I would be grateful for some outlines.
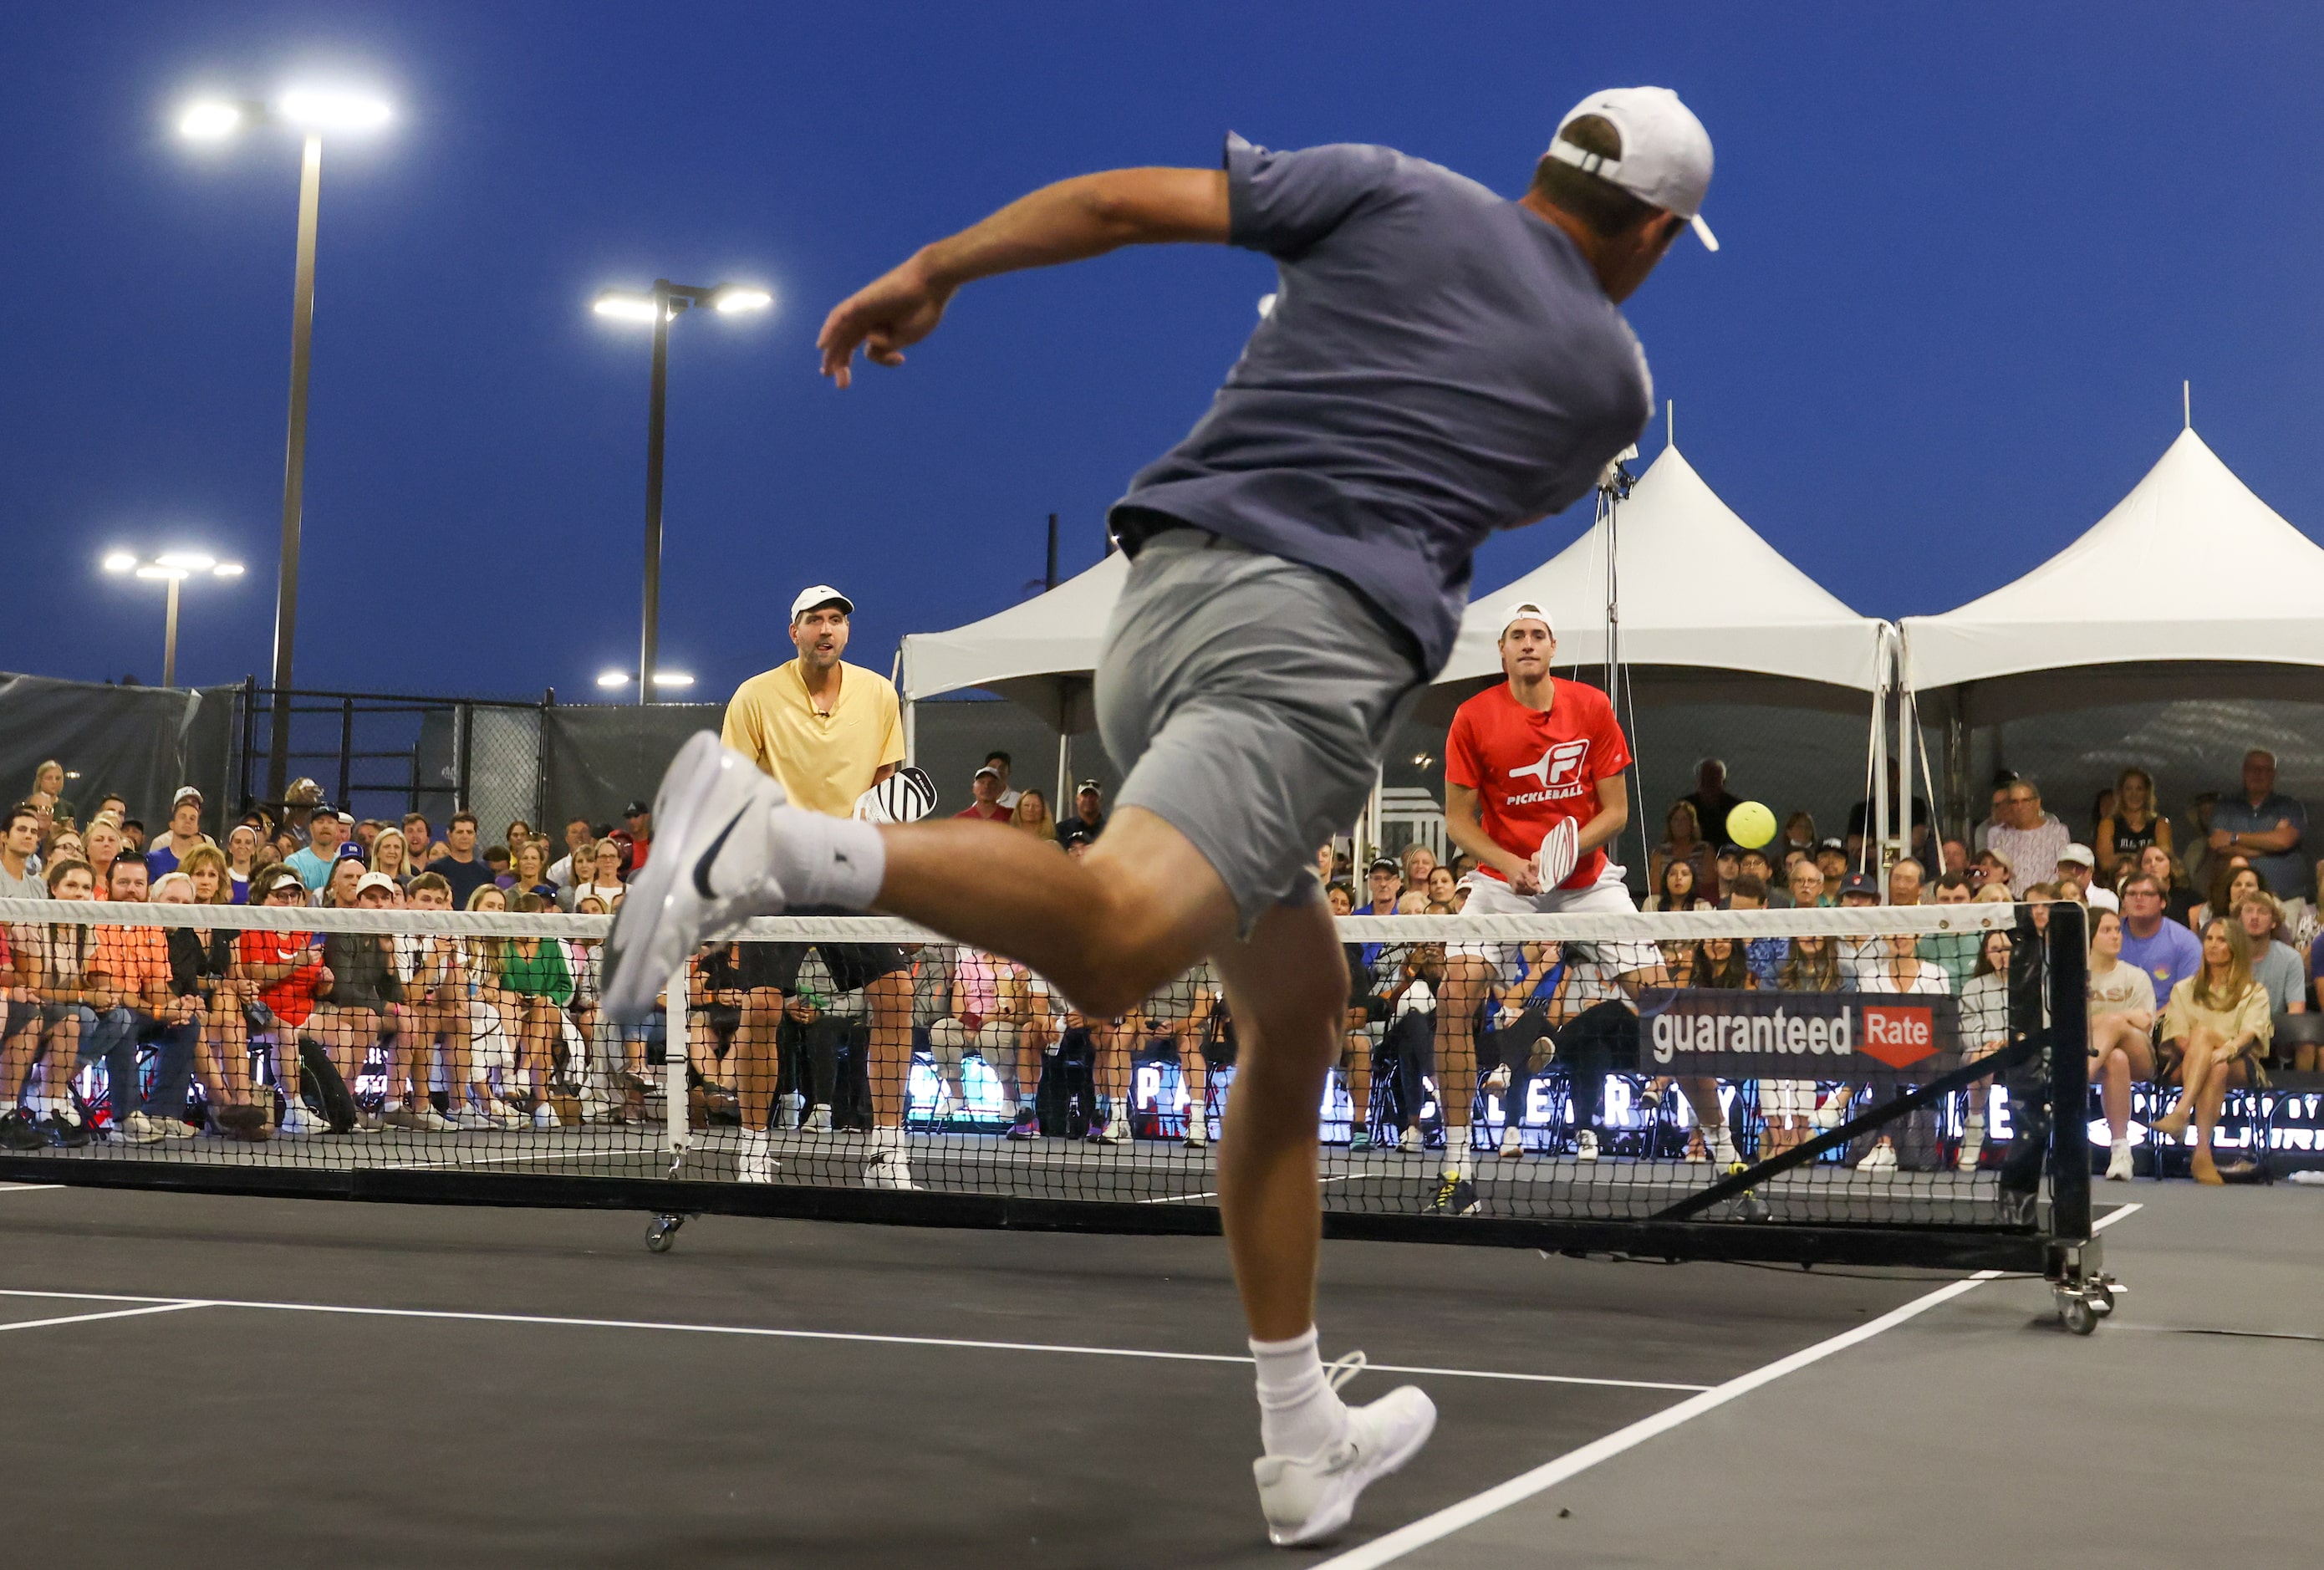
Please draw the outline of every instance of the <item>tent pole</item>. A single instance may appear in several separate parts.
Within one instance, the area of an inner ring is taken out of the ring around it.
[[[1066,793],[1071,783],[1071,737],[1070,716],[1072,699],[1071,678],[1060,680],[1058,716],[1058,748],[1056,761],[1056,790],[1051,814],[1055,817],[1055,806],[1065,805],[1070,799]]]

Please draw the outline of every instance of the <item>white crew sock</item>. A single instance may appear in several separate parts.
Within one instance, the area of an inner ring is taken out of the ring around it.
[[[787,805],[774,808],[774,833],[771,837],[771,871],[788,907],[818,906],[851,910],[869,910],[879,893],[885,870],[885,845],[875,825],[853,819],[833,817]]]
[[[1256,1366],[1263,1449],[1266,1455],[1302,1460],[1317,1455],[1343,1437],[1347,1424],[1347,1409],[1326,1379],[1319,1356],[1317,1331],[1313,1325],[1300,1336],[1282,1341],[1250,1340]]]
[[[1447,1130],[1447,1141],[1443,1170],[1448,1175],[1462,1178],[1472,1178],[1472,1153],[1470,1148],[1470,1131],[1467,1128]]]
[[[905,1147],[904,1133],[900,1127],[876,1126],[871,1131],[870,1144],[874,1151],[893,1151],[900,1156]]]

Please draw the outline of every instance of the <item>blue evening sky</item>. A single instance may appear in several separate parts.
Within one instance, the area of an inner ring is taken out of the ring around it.
[[[11,614],[0,617],[0,670],[158,679],[160,593],[98,574],[104,548],[210,544],[251,564],[244,581],[189,591],[180,679],[211,683],[267,670],[283,436],[297,149],[272,133],[205,150],[171,134],[172,107],[202,85],[263,93],[302,76],[378,84],[400,107],[392,130],[326,151],[299,676],[310,686],[593,697],[592,676],[635,659],[647,357],[645,335],[588,314],[601,286],[746,279],[778,292],[771,318],[681,319],[673,346],[663,651],[714,696],[779,656],[793,589],[825,579],[859,597],[855,657],[886,670],[900,633],[967,621],[1013,603],[1041,570],[1045,514],[1063,515],[1068,571],[1099,554],[1102,508],[1197,416],[1272,282],[1264,259],[1232,251],[1158,250],[973,287],[909,365],[837,394],[813,375],[812,336],[830,304],[926,242],[1046,180],[1112,164],[1212,162],[1226,129],[1277,147],[1343,139],[1387,142],[1517,193],[1562,110],[1595,86],[1647,81],[1677,88],[1710,126],[1720,161],[1707,210],[1727,248],[1713,259],[1685,244],[1630,308],[1687,451],[1711,484],[1774,543],[1860,611],[1887,616],[1944,610],[2031,568],[2114,503],[2168,444],[2190,377],[2198,429],[2261,495],[2312,535],[2324,524],[2317,94],[2324,14],[2299,6],[2153,5],[1121,5],[398,4],[22,0],[0,14],[0,430]],[[1550,556],[1587,523],[1580,510],[1489,547],[1477,577],[1488,588]]]

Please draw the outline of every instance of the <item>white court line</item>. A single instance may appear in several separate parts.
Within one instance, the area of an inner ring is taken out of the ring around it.
[[[1250,1366],[1253,1360],[1246,1356],[1080,1345],[1004,1342],[678,1323],[207,1298],[198,1300],[26,1289],[0,1289],[0,1296],[156,1304],[172,1307],[200,1307],[586,1328],[636,1329],[779,1339],[1098,1356]],[[1693,1391],[1707,1389],[1702,1385],[1603,1378],[1370,1363],[1371,1371],[1551,1384]],[[148,1308],[131,1312],[159,1312],[167,1308]]]
[[[44,1327],[159,1314],[209,1306],[206,1302],[190,1300],[169,1300],[153,1306],[22,1322],[0,1323],[0,1333],[25,1329]]]
[[[1763,1386],[1878,1335],[2006,1273],[1988,1270],[1944,1286],[1865,1324],[1718,1385],[1489,1489],[1352,1549],[1311,1566],[1311,1570],[1374,1570],[1462,1529]],[[2144,1208],[2130,1203],[2094,1223],[2094,1233]]]
[[[59,1190],[68,1186],[58,1184],[8,1184],[0,1186],[0,1194]]]
[[[1143,1199],[1134,1202],[1142,1205],[1156,1205],[1168,1203],[1189,1203],[1220,1196],[1215,1190],[1188,1195],[1174,1195]],[[1319,1177],[1319,1186],[1332,1182],[1351,1180],[1356,1177],[1370,1174],[1341,1174]]]

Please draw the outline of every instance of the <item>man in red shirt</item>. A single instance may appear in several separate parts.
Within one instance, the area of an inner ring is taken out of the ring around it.
[[[1008,822],[1011,816],[1010,809],[1000,803],[1006,783],[999,770],[988,764],[977,770],[972,784],[973,799],[971,805],[954,816],[959,818],[1002,823]]]
[[[1605,693],[1550,674],[1556,642],[1546,612],[1534,603],[1512,606],[1499,643],[1506,681],[1471,698],[1457,710],[1445,744],[1447,836],[1480,864],[1462,883],[1470,891],[1463,915],[1636,911],[1620,867],[1606,853],[1629,820],[1626,771],[1633,759]],[[1474,1039],[1479,1011],[1492,985],[1504,979],[1514,944],[1451,945],[1436,1021],[1439,1096],[1446,1128],[1446,1168],[1440,1185],[1438,1207],[1459,1211],[1474,1208],[1469,1121],[1476,1076]],[[1664,984],[1661,955],[1651,942],[1593,944],[1597,965],[1614,974],[1626,992]],[[1726,1138],[1715,1094],[1702,1110],[1706,1135],[1724,1151]],[[1503,1154],[1521,1154],[1522,1144],[1504,1135]]]

